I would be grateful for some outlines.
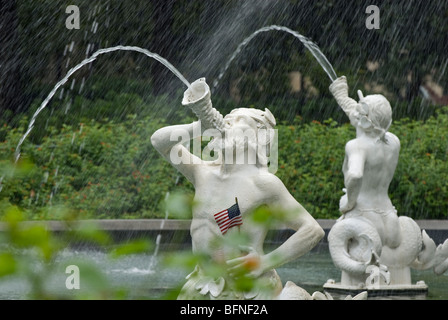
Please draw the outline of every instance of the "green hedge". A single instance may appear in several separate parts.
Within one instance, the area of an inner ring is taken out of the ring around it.
[[[335,121],[329,120],[322,123],[315,121],[310,123],[279,127],[279,136],[280,154],[278,175],[284,182],[294,197],[316,218],[338,218],[339,198],[343,195],[342,189],[344,185],[342,171],[345,143],[356,136],[354,128],[347,124],[340,126]],[[446,219],[448,214],[448,165],[447,161],[448,153],[448,108],[445,107],[437,116],[431,117],[425,121],[403,119],[394,122],[390,130],[401,139],[401,149],[399,161],[395,174],[389,189],[389,195],[399,214],[409,216],[416,219]]]
[[[176,185],[177,172],[155,151],[150,142],[150,136],[157,129],[168,124],[163,120],[149,116],[143,117],[133,115],[119,122],[107,120],[86,122],[75,125],[49,126],[37,145],[27,138],[22,148],[22,156],[18,167],[14,171],[11,161],[16,146],[27,124],[26,118],[16,129],[5,124],[0,129],[0,136],[6,137],[0,144],[0,177],[4,176],[0,200],[8,201],[25,209],[29,219],[57,219],[60,211],[54,209],[61,205],[73,210],[85,218],[164,218],[164,200],[168,191],[179,190],[194,192],[191,184],[181,177]],[[321,123],[317,121],[305,122],[299,116],[292,123],[279,125],[279,168],[277,173],[295,198],[316,218],[339,218],[338,206],[343,186],[342,166],[345,143],[355,136],[354,129],[347,124],[341,125],[331,119]],[[402,119],[394,122],[390,130],[401,139],[402,148],[398,167],[389,190],[391,198],[399,213],[415,218],[445,219],[448,213],[447,166],[448,107],[424,121]]]
[[[150,144],[150,136],[158,127],[163,126],[162,122],[131,119],[121,123],[109,122],[101,125],[95,122],[74,126],[64,126],[61,130],[43,138],[41,145],[25,144],[22,149],[22,162],[27,160],[35,165],[27,173],[11,179],[5,178],[3,190],[0,196],[19,206],[29,209],[32,214],[31,218],[43,219],[48,218],[59,218],[51,216],[52,207],[62,205],[75,210],[86,218],[107,218],[132,217],[153,218],[162,216],[160,205],[167,191],[171,188],[175,179],[175,173],[169,165],[163,161]],[[1,150],[12,153],[23,130],[11,129],[5,142],[1,143]]]

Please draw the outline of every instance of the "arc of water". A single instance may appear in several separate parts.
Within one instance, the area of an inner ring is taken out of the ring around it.
[[[134,46],[120,46],[122,45],[113,47],[101,49],[97,51],[88,58],[87,58],[77,65],[69,70],[65,77],[57,83],[47,97],[33,115],[31,120],[25,133],[21,138],[16,148],[14,158],[16,164],[20,157],[20,150],[23,143],[32,130],[34,126],[36,118],[40,113],[48,104],[59,88],[65,84],[72,75],[85,65],[95,61],[98,56],[111,52],[118,51],[133,51],[137,52],[142,53],[154,59],[163,64],[171,71],[188,87],[190,87],[190,84],[180,72],[170,63],[164,58],[157,54],[142,48]]]
[[[283,26],[273,25],[264,27],[256,31],[251,35],[244,39],[239,45],[226,64],[223,70],[218,77],[214,82],[213,89],[215,90],[224,74],[227,70],[232,62],[235,58],[248,43],[259,34],[264,32],[273,31],[283,31],[291,34],[295,37],[299,39],[304,45],[312,54],[316,59],[322,67],[332,81],[336,80],[337,76],[332,66],[328,60],[325,56],[321,51],[317,45],[307,38],[296,31],[295,31]]]

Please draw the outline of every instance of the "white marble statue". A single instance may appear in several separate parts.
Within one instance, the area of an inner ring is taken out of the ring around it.
[[[294,294],[282,293],[282,282],[274,269],[279,266],[291,261],[310,251],[324,236],[323,230],[315,220],[292,196],[278,177],[269,172],[265,152],[259,152],[260,144],[256,134],[247,134],[242,137],[240,133],[255,132],[265,129],[274,129],[275,119],[268,109],[262,110],[241,108],[234,110],[223,118],[220,113],[212,107],[209,88],[204,79],[200,79],[191,84],[184,94],[183,105],[191,108],[201,120],[192,123],[165,127],[158,130],[151,137],[152,145],[195,186],[195,195],[191,228],[192,246],[193,252],[207,255],[211,261],[227,265],[228,270],[218,278],[206,275],[202,266],[198,265],[189,276],[178,298],[183,299],[256,299],[293,298]],[[263,252],[263,244],[269,227],[255,222],[247,217],[259,206],[267,206],[275,210],[282,210],[287,213],[280,223],[296,231],[286,241],[269,253]],[[209,146],[219,153],[217,159],[207,161],[195,156],[176,137],[187,136],[192,139],[204,134],[205,129],[213,133],[214,137]],[[232,287],[232,277],[244,271],[256,279],[265,280],[270,290],[253,290],[249,292],[240,292]],[[229,247],[225,241],[241,234],[246,235],[250,241],[243,246]],[[251,150],[256,155],[255,159],[238,162],[238,153],[249,154]],[[294,285],[290,284],[287,289],[292,293]]]
[[[381,95],[371,95],[364,97],[359,90],[359,103],[348,96],[348,85],[345,77],[340,77],[331,84],[329,89],[339,105],[348,116],[352,125],[356,128],[356,138],[346,143],[343,167],[345,192],[340,201],[340,210],[343,214],[330,231],[328,238],[330,251],[334,264],[342,270],[341,283],[337,285],[332,279],[323,286],[327,288],[374,288],[423,289],[427,286],[422,282],[412,285],[410,268],[424,269],[433,268],[436,274],[443,274],[448,269],[448,241],[436,247],[434,242],[411,218],[404,216],[399,217],[388,195],[388,189],[398,162],[401,141],[396,136],[388,131],[392,121],[392,109],[387,99]]]

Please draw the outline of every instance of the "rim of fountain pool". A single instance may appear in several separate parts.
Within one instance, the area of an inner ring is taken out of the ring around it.
[[[191,246],[190,228],[191,220],[185,219],[102,219],[93,220],[77,220],[70,223],[70,228],[65,221],[51,220],[24,221],[20,223],[24,227],[36,224],[44,225],[50,232],[60,233],[80,227],[86,223],[91,223],[99,230],[105,231],[112,235],[116,242],[121,242],[136,238],[146,237],[153,238],[161,244],[164,250],[181,249]],[[426,231],[429,236],[433,239],[436,245],[444,242],[448,237],[448,219],[446,220],[415,220],[421,229]],[[265,242],[266,245],[274,245],[286,240],[294,231],[287,227],[281,225],[271,229]],[[331,219],[315,219],[325,231],[325,235],[318,245],[327,245],[329,232],[336,221]],[[6,231],[8,227],[6,223],[0,222],[0,233]],[[81,246],[90,244],[79,241]]]
[[[136,231],[149,231],[172,230],[189,230],[191,224],[191,220],[185,219],[92,219],[90,220],[78,220],[72,225],[80,224],[86,222],[92,223],[98,226],[99,229],[107,231],[123,230]],[[446,220],[415,220],[416,222],[422,230],[444,230],[448,231],[448,219]],[[32,224],[45,224],[50,231],[63,231],[67,230],[67,225],[64,221],[56,220],[33,220],[21,222],[23,225]],[[323,229],[330,229],[336,222],[336,220],[328,219],[315,219]],[[0,231],[5,231],[7,227],[5,223],[0,223]],[[289,229],[280,225],[275,230]]]

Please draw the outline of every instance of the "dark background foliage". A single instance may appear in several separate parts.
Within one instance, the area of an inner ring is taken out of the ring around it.
[[[31,117],[56,83],[74,66],[99,49],[119,45],[141,46],[169,60],[190,82],[202,76],[212,85],[240,43],[259,28],[274,24],[296,30],[316,43],[333,66],[337,74],[347,76],[352,98],[360,88],[365,94],[382,93],[392,102],[395,122],[391,130],[400,137],[402,144],[400,163],[390,189],[391,197],[400,214],[421,218],[445,218],[447,213],[446,154],[446,115],[441,106],[447,104],[442,89],[447,87],[448,5],[447,1],[335,1],[215,0],[211,1],[171,0],[100,1],[24,0],[0,0],[0,132],[3,185],[0,198],[25,208],[32,218],[54,218],[50,207],[59,204],[67,205],[88,217],[163,217],[163,196],[173,189],[177,174],[153,149],[148,140],[153,131],[164,125],[192,121],[194,115],[180,106],[184,85],[160,63],[134,52],[117,52],[102,56],[76,73],[39,116],[22,150],[22,161],[32,163],[26,175],[9,176],[14,150]],[[236,107],[268,107],[278,119],[280,136],[280,167],[278,173],[291,192],[315,217],[334,218],[338,216],[338,202],[341,195],[343,145],[355,135],[328,90],[330,79],[299,40],[287,33],[274,31],[259,34],[234,59],[213,91],[213,104],[224,114]],[[80,8],[81,29],[68,30],[65,26],[67,5],[76,5]],[[378,5],[381,13],[379,30],[368,30],[365,25],[367,5]],[[192,192],[192,186],[182,179],[175,188]],[[432,93],[428,100],[422,89],[441,91]]]

